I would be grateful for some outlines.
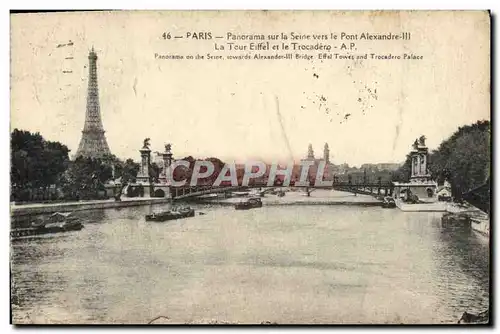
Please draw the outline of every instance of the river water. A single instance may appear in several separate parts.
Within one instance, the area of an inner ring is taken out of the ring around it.
[[[412,213],[376,207],[334,206],[271,206],[245,211],[235,211],[233,207],[198,205],[197,209],[205,214],[182,220],[159,223],[145,222],[144,215],[150,212],[151,206],[78,212],[86,221],[83,231],[13,241],[11,245],[12,315],[13,323],[110,323],[143,324],[158,316],[165,316],[164,323],[204,323],[208,322],[259,323],[266,321],[289,324],[304,323],[456,323],[464,311],[479,312],[488,308],[489,292],[489,245],[473,232],[449,232],[440,227],[440,213]]]

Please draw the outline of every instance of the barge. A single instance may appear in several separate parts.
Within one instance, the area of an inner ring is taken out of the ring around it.
[[[78,231],[84,228],[83,224],[75,217],[70,213],[62,213],[56,212],[48,217],[48,218],[33,222],[32,221],[31,227],[14,229],[10,231],[11,238],[17,238],[21,237],[49,234],[66,232],[73,231]]]
[[[183,208],[160,212],[153,213],[145,216],[145,220],[147,221],[162,222],[166,221],[179,219],[183,218],[194,217],[195,215],[195,210],[191,208],[187,207],[189,208]]]
[[[443,215],[441,219],[441,224],[443,228],[452,229],[465,229],[467,230],[471,228],[471,220],[469,216],[463,213],[450,213],[448,212]]]
[[[383,208],[396,208],[396,204],[394,199],[392,197],[388,196],[387,196],[383,198],[382,207]]]
[[[260,198],[250,198],[238,203],[235,204],[235,209],[238,210],[246,210],[254,208],[258,208],[262,207],[262,202]]]

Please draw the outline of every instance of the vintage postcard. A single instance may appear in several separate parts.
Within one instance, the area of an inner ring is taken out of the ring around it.
[[[482,11],[84,11],[83,12],[11,13],[11,137],[10,204],[11,322],[17,324],[325,324],[490,324],[490,180],[491,168],[490,81],[490,12]]]

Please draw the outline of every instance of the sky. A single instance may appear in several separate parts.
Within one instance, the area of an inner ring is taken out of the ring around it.
[[[226,160],[262,159],[268,161],[298,160],[307,154],[308,144],[312,144],[317,157],[321,157],[325,141],[329,144],[332,163],[358,165],[365,163],[402,162],[416,137],[425,134],[429,148],[435,148],[461,126],[490,118],[489,17],[483,12],[404,12],[400,13],[276,12],[115,12],[28,14],[11,15],[11,127],[41,133],[46,139],[65,143],[75,154],[84,124],[88,73],[88,53],[93,45],[98,56],[98,74],[101,115],[110,149],[117,157],[138,159],[143,138],[151,138],[152,151],[161,151],[166,143],[171,143],[174,156],[217,157]],[[186,36],[186,32],[210,32],[214,35],[290,33],[310,34],[351,33],[398,33],[404,31],[412,33],[409,41],[356,41],[357,54],[414,54],[424,57],[420,60],[228,60],[177,60],[155,59],[155,54],[238,54],[242,52],[215,51],[214,44],[227,40],[162,39],[163,32]]]

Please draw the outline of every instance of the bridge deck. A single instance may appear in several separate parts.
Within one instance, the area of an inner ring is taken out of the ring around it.
[[[332,186],[318,186],[296,185],[286,187],[280,186],[255,185],[241,186],[225,186],[213,187],[211,186],[179,187],[171,189],[172,197],[177,200],[212,194],[223,193],[227,193],[239,191],[248,191],[254,189],[260,189],[262,194],[273,189],[288,188],[300,188],[310,193],[317,189],[334,190],[332,189],[361,194],[372,195],[391,194],[393,188],[392,184],[371,183],[361,184],[356,184],[342,183],[340,184],[335,184]]]

